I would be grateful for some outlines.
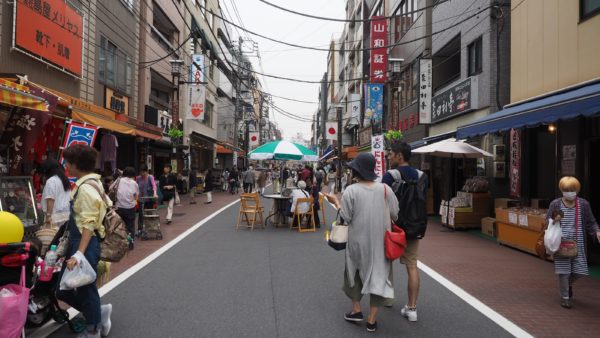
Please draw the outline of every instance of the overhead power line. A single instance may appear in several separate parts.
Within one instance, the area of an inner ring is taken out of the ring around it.
[[[304,49],[320,51],[352,52],[357,51],[368,51],[376,49],[396,47],[396,46],[409,44],[426,38],[431,37],[451,29],[464,22],[476,16],[490,8],[491,6],[486,7],[472,15],[444,29],[411,40],[399,42],[379,47],[371,47],[356,49],[335,49],[306,46],[290,43],[263,35],[246,29],[216,14],[211,10],[199,5],[202,9],[203,7],[213,15],[230,24],[235,27],[254,35],[270,41],[285,45]]]
[[[296,11],[282,7],[265,0],[258,0],[267,5],[278,9],[283,11],[302,16],[320,20],[340,22],[352,22],[350,23],[367,22],[385,19],[395,18],[397,16],[383,16],[375,18],[359,19],[344,19],[324,17],[309,14]],[[432,5],[424,7],[420,9],[415,10],[405,13],[407,15],[415,14],[428,9],[449,1],[451,0],[442,0],[437,2]]]

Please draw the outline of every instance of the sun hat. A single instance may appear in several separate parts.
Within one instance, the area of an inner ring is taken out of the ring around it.
[[[352,169],[359,173],[362,178],[366,180],[373,181],[377,178],[375,171],[376,161],[373,155],[369,153],[360,153],[355,159],[347,163],[347,166]]]
[[[301,180],[299,180],[297,184],[298,188],[302,189],[306,189],[306,185],[307,186],[305,181]]]

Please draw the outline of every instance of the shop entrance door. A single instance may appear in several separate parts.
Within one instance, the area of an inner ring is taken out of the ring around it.
[[[600,158],[597,153],[600,149],[600,137],[589,141],[588,151],[586,155],[589,162],[589,167],[587,173],[589,173],[587,179],[582,182],[582,184],[589,184],[589,189],[585,189],[589,192],[589,200],[594,215],[597,221],[600,221],[600,174]],[[594,241],[588,241],[588,253],[589,257],[588,259],[591,265],[600,266],[600,245]]]

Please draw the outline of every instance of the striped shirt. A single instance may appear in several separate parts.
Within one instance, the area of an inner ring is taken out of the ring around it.
[[[575,274],[588,275],[588,271],[587,260],[585,252],[585,229],[583,223],[583,212],[580,204],[579,203],[578,222],[577,228],[574,223],[576,210],[575,207],[570,208],[561,202],[560,205],[560,210],[564,213],[564,217],[561,221],[562,239],[577,240],[578,256],[574,258],[555,258],[555,274]]]

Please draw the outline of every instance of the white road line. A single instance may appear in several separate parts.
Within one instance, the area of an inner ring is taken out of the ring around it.
[[[523,338],[533,338],[533,336],[508,319],[492,309],[457,285],[452,282],[431,268],[420,261],[418,261],[418,268],[437,282],[446,288],[485,316],[516,337]],[[334,205],[327,201],[332,208],[335,209]]]
[[[99,289],[100,298],[102,297],[156,259],[198,229],[211,220],[219,214],[240,201],[239,199],[234,201],[215,212],[193,226],[148,256],[125,271],[110,281]],[[30,338],[42,338],[46,337],[62,327],[65,324],[58,324],[52,320],[29,335],[27,336]],[[74,318],[79,312],[72,308],[68,310],[70,318]]]
[[[521,338],[533,338],[533,336],[502,315],[492,309],[457,285],[447,279],[420,261],[418,261],[417,265],[419,269],[428,275],[433,279],[445,287],[450,291],[487,317],[514,336]]]

